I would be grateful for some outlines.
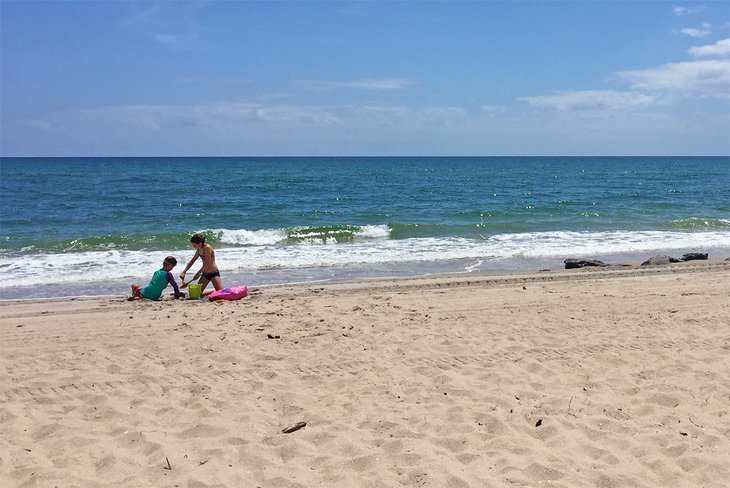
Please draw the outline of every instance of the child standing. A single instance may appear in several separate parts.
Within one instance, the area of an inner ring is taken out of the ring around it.
[[[188,263],[179,277],[184,281],[185,275],[188,270],[200,256],[202,263],[202,267],[196,275],[200,274],[200,279],[198,283],[201,284],[201,292],[205,289],[208,283],[212,281],[215,290],[219,290],[223,288],[219,270],[215,260],[215,253],[213,247],[209,244],[205,244],[205,236],[201,234],[195,234],[190,238],[191,245],[196,251],[194,256]]]
[[[155,300],[160,300],[163,290],[169,285],[173,287],[176,299],[180,299],[180,292],[177,283],[170,271],[176,266],[177,262],[175,258],[171,256],[167,256],[163,262],[162,268],[155,272],[150,282],[146,287],[142,288],[137,284],[132,284],[132,296],[127,299],[130,300],[145,298]]]

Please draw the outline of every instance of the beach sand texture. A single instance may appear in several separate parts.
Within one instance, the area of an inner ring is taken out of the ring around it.
[[[124,297],[0,303],[0,487],[473,487],[727,487],[730,470],[730,262],[716,261],[647,268],[628,267],[505,275],[471,275],[259,288],[244,300],[219,304],[198,301],[126,302]],[[285,435],[283,428],[303,420],[307,426]]]

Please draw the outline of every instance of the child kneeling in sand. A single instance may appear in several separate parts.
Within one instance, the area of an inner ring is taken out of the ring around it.
[[[175,258],[171,256],[167,256],[163,262],[162,268],[155,272],[150,282],[146,287],[142,288],[137,284],[131,285],[132,291],[132,295],[127,300],[131,300],[144,298],[154,300],[160,300],[163,291],[169,284],[173,287],[175,294],[175,299],[179,299],[181,294],[177,284],[173,276],[170,271],[176,266],[177,262]]]

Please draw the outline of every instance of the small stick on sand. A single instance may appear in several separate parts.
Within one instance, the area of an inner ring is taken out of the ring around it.
[[[300,429],[306,426],[306,422],[301,421],[286,427],[282,430],[282,433],[291,433]]]
[[[163,469],[170,470],[172,470],[170,463],[168,458],[166,457],[167,466],[163,466]]]

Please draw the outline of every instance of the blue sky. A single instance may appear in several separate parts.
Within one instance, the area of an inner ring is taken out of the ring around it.
[[[477,2],[259,2],[1,1],[1,8],[0,154],[4,156],[111,156],[446,155],[730,155],[730,9],[727,2],[601,1]]]

